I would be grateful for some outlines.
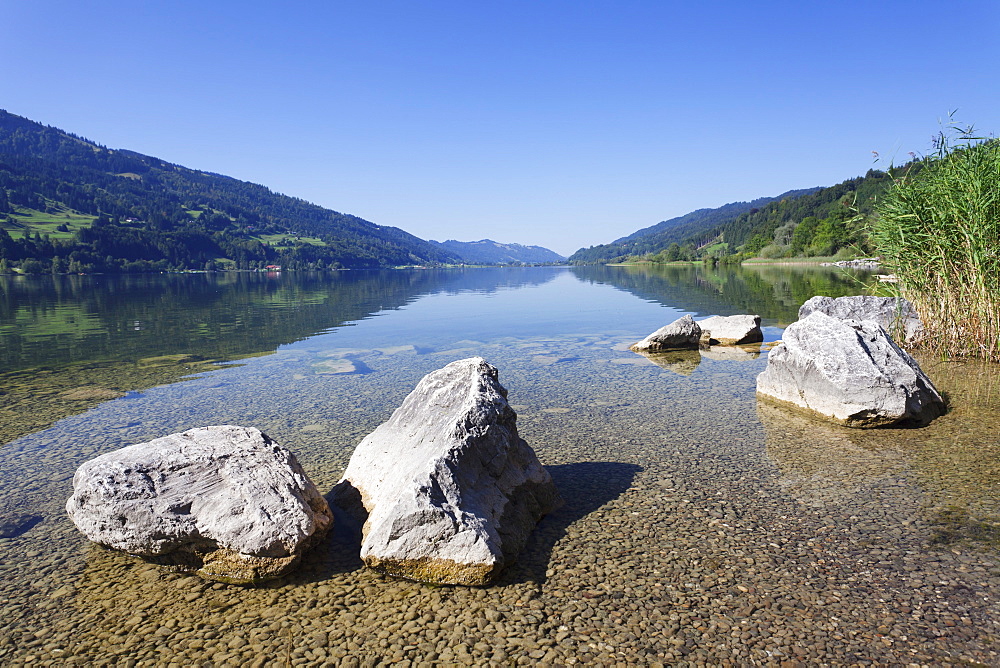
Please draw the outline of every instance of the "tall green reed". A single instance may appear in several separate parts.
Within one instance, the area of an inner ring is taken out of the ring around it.
[[[955,142],[944,130],[936,137],[934,154],[910,164],[877,203],[870,238],[891,273],[896,274],[898,292],[913,303],[925,324],[924,344],[937,349],[942,355],[979,357],[1000,362],[1000,140],[973,138],[970,130],[959,131]]]

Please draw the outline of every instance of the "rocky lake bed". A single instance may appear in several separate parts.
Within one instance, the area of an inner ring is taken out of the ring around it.
[[[0,661],[5,665],[646,665],[1000,665],[1000,470],[1000,389],[989,366],[919,357],[921,365],[949,403],[949,412],[924,427],[853,430],[757,401],[754,384],[767,356],[711,357],[686,361],[682,373],[626,350],[630,343],[676,316],[651,320],[645,303],[608,326],[606,316],[622,296],[581,290],[593,304],[593,317],[575,301],[578,329],[489,333],[451,324],[432,334],[409,326],[407,308],[281,348],[269,354],[104,403],[0,447],[0,520],[11,529],[0,536]],[[551,475],[565,503],[541,521],[514,565],[488,587],[431,586],[380,575],[362,566],[358,533],[343,521],[287,575],[255,588],[208,581],[88,543],[64,513],[76,467],[100,453],[204,424],[252,424],[292,451],[321,492],[329,496],[358,442],[389,416],[424,373],[475,354],[497,367],[522,436]],[[428,305],[429,315],[444,317],[455,301],[488,302],[478,295]],[[765,342],[782,333],[765,317]],[[565,298],[567,285],[558,279],[546,287]],[[519,291],[493,295],[503,309]]]

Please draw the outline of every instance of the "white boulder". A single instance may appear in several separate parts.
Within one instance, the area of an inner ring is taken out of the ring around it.
[[[197,428],[110,452],[81,464],[74,477],[74,491],[65,508],[75,524],[90,540],[126,552],[192,570],[209,579],[244,584],[282,575],[291,569],[305,550],[320,539],[332,526],[332,515],[328,504],[291,453],[255,428],[225,425]]]
[[[712,316],[697,322],[703,333],[708,333],[709,342],[713,345],[738,345],[754,343],[763,341],[763,334],[760,327],[761,319],[760,315],[735,315],[731,316]]]
[[[877,322],[897,341],[907,344],[916,341],[923,332],[923,325],[912,304],[904,298],[882,297],[864,295],[834,298],[823,296],[816,296],[806,301],[800,308],[798,314],[800,320],[817,310],[840,320],[869,320]]]
[[[788,403],[847,426],[870,428],[902,422],[924,424],[945,412],[944,402],[931,382],[911,357],[894,343],[882,326],[873,321],[841,320],[818,311],[786,327],[782,341],[770,351],[766,369],[757,378],[757,396]]]
[[[516,414],[507,403],[506,391],[498,382],[498,370],[479,357],[456,361],[425,376],[388,420],[360,442],[334,492],[336,504],[364,519],[361,557],[368,566],[383,573],[419,581],[444,584],[481,585],[489,583],[521,550],[538,520],[562,503],[554,484],[530,447],[517,435]]]
[[[683,348],[698,348],[702,332],[699,324],[695,322],[692,316],[688,314],[657,330],[638,342],[629,347],[633,352],[656,352],[664,350]]]

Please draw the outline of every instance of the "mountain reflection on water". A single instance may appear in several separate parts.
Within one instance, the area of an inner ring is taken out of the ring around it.
[[[486,269],[351,271],[331,273],[253,273],[249,272],[33,277],[0,277],[0,372],[73,362],[113,359],[133,361],[148,357],[181,354],[227,360],[267,351],[343,324],[367,318],[380,311],[400,308],[423,295],[438,293],[489,292],[545,283],[556,275],[551,271]]]
[[[799,303],[815,293],[836,296],[858,292],[859,280],[839,270],[786,267],[753,268],[686,266],[648,267],[496,268],[332,272],[169,274],[24,277],[0,276],[0,376],[7,393],[0,405],[0,444],[46,427],[62,417],[82,412],[104,401],[161,384],[175,382],[210,369],[212,364],[270,354],[283,346],[405,307],[431,295],[488,294],[541,286],[559,277],[575,277],[582,285],[610,285],[656,304],[701,315],[750,312],[762,315],[766,326],[793,320]],[[360,360],[337,359],[324,363],[328,373],[365,373],[366,365]],[[540,332],[551,309],[524,301],[521,306]],[[691,373],[699,361],[698,355],[685,365],[667,366],[680,373]],[[461,307],[450,317],[463,318]],[[615,318],[595,312],[594,317]]]
[[[816,265],[757,265],[705,267],[701,265],[639,265],[635,266],[590,266],[574,267],[573,271],[580,280],[611,285],[641,298],[693,313],[696,317],[712,315],[757,314],[762,316],[765,325],[785,326],[796,320],[799,306],[813,296],[820,295],[836,297],[863,293],[872,280],[872,274]]]

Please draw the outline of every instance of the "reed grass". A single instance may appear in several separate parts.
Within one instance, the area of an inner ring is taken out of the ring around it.
[[[935,154],[914,163],[897,178],[877,204],[870,237],[888,270],[896,276],[899,294],[912,302],[925,325],[924,344],[939,350],[942,355],[957,357],[977,357],[1000,362],[1000,139],[974,139],[966,130],[953,145],[944,132],[937,138]]]

